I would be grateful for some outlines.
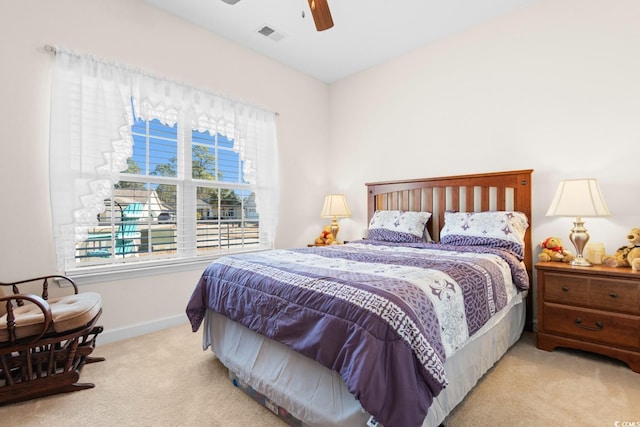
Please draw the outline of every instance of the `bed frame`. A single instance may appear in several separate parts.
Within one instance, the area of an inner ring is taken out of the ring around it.
[[[432,218],[429,222],[428,227],[430,234],[435,241],[439,240],[440,231],[444,224],[444,215],[446,211],[472,212],[487,211],[512,210],[523,212],[529,220],[529,226],[525,235],[525,255],[524,260],[531,282],[533,265],[531,233],[532,226],[531,181],[532,169],[522,170],[430,178],[367,183],[368,197],[368,220],[370,220],[376,210],[386,210],[395,209],[411,211],[423,211],[432,212]],[[530,295],[526,303],[527,316],[526,328],[532,331],[532,299]]]
[[[512,171],[433,178],[367,183],[369,221],[376,210],[393,209],[433,212],[428,227],[431,236],[437,241],[444,223],[444,215],[447,210],[468,212],[506,210],[517,210],[526,214],[530,225],[526,233],[525,263],[530,277],[532,269],[531,222],[531,177],[533,170]],[[289,360],[286,370],[292,377],[307,375],[311,372],[318,372],[316,363],[278,343],[261,336],[217,313],[207,310],[210,321],[205,322],[204,342],[209,345],[228,370],[233,383],[262,405],[268,408],[291,426],[304,425],[280,405],[287,406],[286,402],[276,402],[264,395],[267,391],[253,389],[261,384],[245,384],[231,367],[235,364],[241,372],[252,372],[257,361],[262,364],[266,359],[252,360],[243,367],[246,353],[245,343],[259,342],[260,353],[269,355],[277,360]],[[477,382],[521,336],[523,323],[530,329],[532,308],[531,298],[526,298],[526,305],[520,303],[505,313],[502,321],[489,328],[469,343],[466,352],[456,353],[446,361],[455,375],[451,381],[455,387],[450,386],[435,400],[423,425],[437,425],[443,421],[453,408],[460,403]],[[348,393],[345,386],[333,389],[334,396]],[[468,365],[469,355],[482,355],[474,365]],[[338,373],[330,371],[329,376],[340,378]],[[316,401],[316,407],[324,408],[323,404]],[[317,376],[318,381],[327,376]],[[369,415],[362,411],[364,419]],[[344,405],[351,405],[340,399]],[[526,309],[526,321],[523,314]]]

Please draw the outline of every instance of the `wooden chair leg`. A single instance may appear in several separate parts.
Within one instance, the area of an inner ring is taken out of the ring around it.
[[[14,346],[10,349],[0,349],[0,405],[10,404],[60,393],[67,393],[95,387],[94,383],[85,383],[79,382],[81,371],[86,363],[93,363],[106,360],[102,357],[89,356],[95,348],[96,336],[102,331],[102,327],[89,326],[84,330],[65,335],[48,337],[35,344],[29,345]]]

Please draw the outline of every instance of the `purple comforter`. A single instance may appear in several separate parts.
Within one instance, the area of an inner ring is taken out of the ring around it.
[[[446,329],[452,317],[460,317],[461,329],[470,336],[505,305],[513,294],[528,287],[528,279],[517,258],[505,251],[488,248],[448,246],[432,244],[401,248],[370,242],[334,246],[275,251],[227,256],[214,261],[203,273],[187,306],[187,313],[194,332],[198,330],[207,308],[222,314],[317,361],[340,374],[351,392],[366,410],[387,427],[420,426],[433,400],[447,384],[444,363],[447,355],[457,344],[450,342],[452,333]],[[460,313],[443,319],[442,313],[456,313],[454,305],[458,301]],[[476,255],[480,253],[497,255],[502,261],[497,262],[488,255]],[[512,284],[509,272],[514,273]]]

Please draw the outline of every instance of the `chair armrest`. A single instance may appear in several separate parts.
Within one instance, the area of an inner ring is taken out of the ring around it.
[[[86,241],[90,242],[99,241],[108,241],[112,239],[113,237],[112,233],[93,233],[95,234],[90,234]]]
[[[44,300],[48,300],[48,290],[49,280],[55,280],[59,281],[64,282],[71,285],[73,289],[74,294],[78,294],[78,290],[77,286],[74,281],[70,278],[66,276],[60,275],[47,275],[34,278],[28,279],[12,282],[0,282],[0,286],[11,286],[13,294],[19,294],[21,293],[18,285],[41,281],[42,283],[42,292],[41,296]]]
[[[37,342],[49,329],[53,320],[52,312],[48,303],[42,298],[33,294],[13,294],[0,297],[0,304],[4,304],[6,308],[6,315],[1,318],[6,322],[6,328],[8,336],[8,342],[14,343],[19,339],[16,335],[16,328],[22,326],[18,323],[20,315],[16,315],[15,311],[18,305],[22,306],[23,299],[29,301],[39,308],[45,318],[41,324],[42,328],[40,332],[29,336],[29,342]],[[16,300],[16,304],[11,302]]]

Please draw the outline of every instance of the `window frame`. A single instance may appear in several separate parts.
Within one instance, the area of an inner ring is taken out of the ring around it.
[[[63,47],[55,46],[55,62],[52,68],[49,172],[53,241],[58,271],[78,275],[89,275],[131,270],[139,271],[160,268],[181,269],[180,265],[188,266],[207,262],[206,258],[198,259],[176,258],[171,262],[165,260],[126,264],[78,268],[76,264],[77,243],[87,240],[88,230],[98,225],[98,215],[104,211],[104,200],[109,198],[120,177],[119,171],[127,170],[127,159],[130,155],[133,144],[131,129],[133,117],[147,120],[156,118],[168,125],[174,125],[180,118],[191,117],[190,129],[214,131],[235,138],[245,165],[245,178],[254,194],[260,225],[258,250],[273,249],[277,227],[279,204],[279,179],[276,122],[277,114],[254,105],[160,76],[109,59],[103,60],[91,54],[80,54]],[[229,252],[212,254],[212,259]]]
[[[181,271],[204,266],[218,257],[234,253],[262,251],[268,249],[259,241],[242,249],[222,249],[221,238],[218,238],[218,249],[198,255],[198,248],[201,243],[198,232],[198,224],[200,220],[197,215],[198,195],[198,188],[208,188],[216,190],[220,193],[224,190],[239,191],[246,194],[240,197],[241,207],[240,221],[244,223],[247,219],[244,213],[244,201],[241,197],[249,197],[252,191],[251,185],[243,180],[243,162],[233,145],[233,140],[218,133],[212,135],[210,131],[205,131],[214,142],[209,146],[195,140],[194,133],[204,133],[192,127],[190,120],[179,120],[176,124],[176,171],[175,176],[153,175],[149,159],[153,153],[150,149],[150,140],[158,137],[151,134],[151,122],[157,120],[156,126],[169,126],[162,123],[156,118],[135,119],[132,128],[132,140],[134,135],[145,138],[145,165],[136,164],[140,169],[141,173],[131,173],[126,170],[118,174],[119,182],[141,183],[147,188],[139,190],[150,196],[153,186],[164,184],[176,186],[175,212],[176,216],[175,252],[167,255],[150,255],[150,259],[142,260],[137,259],[127,262],[127,258],[120,259],[115,255],[102,262],[83,265],[77,260],[75,268],[67,270],[67,274],[81,281],[86,278],[110,280],[118,278],[135,277],[165,271]],[[193,177],[193,145],[213,148],[216,161],[215,173],[220,174],[218,158],[221,149],[234,152],[238,155],[237,169],[230,172],[238,175],[238,182],[219,180],[208,180]],[[222,199],[218,196],[216,210],[218,214],[217,219],[219,227],[223,222],[221,204]],[[224,138],[232,144],[231,148],[220,147],[219,138]],[[116,233],[120,223],[111,219],[111,233]],[[140,122],[144,122],[145,135],[138,131],[133,132],[134,127],[140,128]],[[146,232],[150,233],[153,219],[148,219]],[[110,203],[117,203],[113,194]],[[133,154],[129,159],[135,158]]]

